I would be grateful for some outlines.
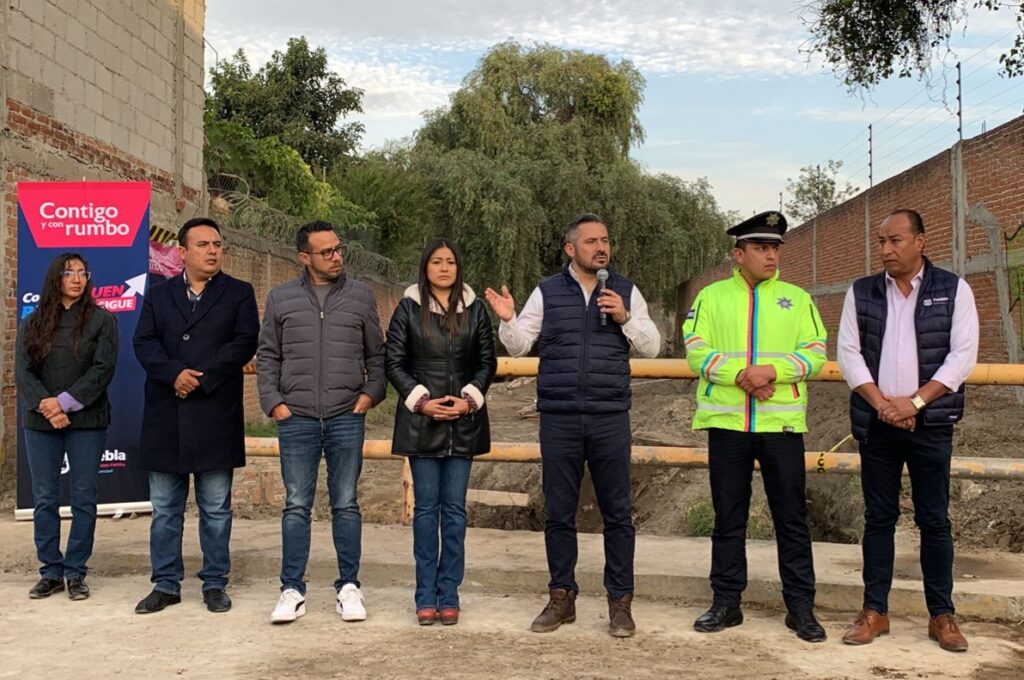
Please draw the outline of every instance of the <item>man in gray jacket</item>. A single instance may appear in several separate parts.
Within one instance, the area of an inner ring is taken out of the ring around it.
[[[361,469],[366,411],[385,398],[383,335],[373,293],[367,285],[344,276],[340,240],[329,223],[315,222],[300,227],[297,236],[298,259],[305,267],[300,277],[272,289],[267,298],[257,356],[258,386],[262,409],[277,421],[282,476],[286,492],[282,523],[283,547],[281,597],[271,616],[272,623],[288,623],[305,614],[305,572],[309,555],[311,514],[321,454],[325,457],[332,514],[332,531],[340,573],[335,582],[338,612],[345,621],[363,621],[367,616],[358,578],[361,549],[361,519],[356,490]]]

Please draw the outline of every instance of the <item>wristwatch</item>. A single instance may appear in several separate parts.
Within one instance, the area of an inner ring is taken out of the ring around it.
[[[625,318],[621,325],[624,325],[629,322],[631,318],[631,313],[629,309],[625,310]]]
[[[914,405],[915,409],[919,412],[927,405],[925,401],[919,394],[915,394],[910,397],[910,402]]]

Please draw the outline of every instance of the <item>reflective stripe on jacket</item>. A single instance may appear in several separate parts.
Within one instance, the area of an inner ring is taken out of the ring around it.
[[[752,288],[735,267],[733,277],[706,286],[697,296],[682,327],[688,364],[699,376],[694,429],[718,428],[751,432],[806,432],[806,380],[819,372],[827,359],[826,348],[827,331],[809,294],[797,286],[778,280],[778,273]],[[736,385],[737,375],[749,365],[772,365],[776,371],[775,392],[769,400],[759,401]]]

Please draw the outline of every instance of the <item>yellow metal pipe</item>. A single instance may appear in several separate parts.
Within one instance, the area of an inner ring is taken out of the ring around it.
[[[634,378],[665,378],[692,379],[697,376],[689,367],[684,359],[630,359],[631,373]],[[967,380],[967,384],[982,385],[1024,385],[1024,364],[978,364]],[[515,358],[503,357],[498,360],[497,376],[509,377],[536,376],[538,367],[538,358]],[[821,372],[811,380],[838,382],[844,379],[836,361],[826,362]]]
[[[951,463],[951,476],[970,479],[991,479],[1024,480],[1024,460],[1003,458],[953,457]],[[690,447],[634,446],[632,450],[632,463],[638,465],[702,468],[707,468],[707,449]],[[820,474],[860,474],[860,454],[826,452],[806,452],[805,457],[807,471]],[[497,462],[515,462],[540,463],[539,444],[526,442],[494,442],[490,453],[478,457],[478,460]],[[247,455],[257,457],[275,457],[279,455],[277,438],[246,437]],[[364,445],[364,458],[402,460],[401,456],[391,455],[391,440],[367,440]]]
[[[689,367],[684,359],[631,359],[631,375],[636,378],[662,378],[693,379],[697,376]],[[1024,364],[978,364],[966,382],[973,385],[1024,385]],[[497,371],[498,377],[531,377],[537,375],[538,365],[538,358],[521,358],[499,357]],[[812,381],[843,382],[843,376],[836,362],[829,361]],[[250,362],[243,371],[248,374],[255,374],[255,364]]]

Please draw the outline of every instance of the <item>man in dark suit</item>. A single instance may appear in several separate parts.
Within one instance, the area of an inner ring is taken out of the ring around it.
[[[181,548],[185,506],[191,474],[195,481],[203,564],[198,576],[203,582],[203,600],[211,612],[226,612],[232,604],[225,590],[230,569],[231,493],[233,469],[245,465],[243,409],[243,367],[255,354],[259,329],[258,310],[252,285],[222,273],[223,244],[218,225],[207,217],[188,220],[179,231],[178,242],[185,268],[183,274],[156,284],[147,292],[134,338],[135,355],[147,373],[140,459],[142,468],[149,472],[150,500],[153,507],[150,547],[154,590],[135,607],[136,614],[154,613],[179,602],[184,570]]]

